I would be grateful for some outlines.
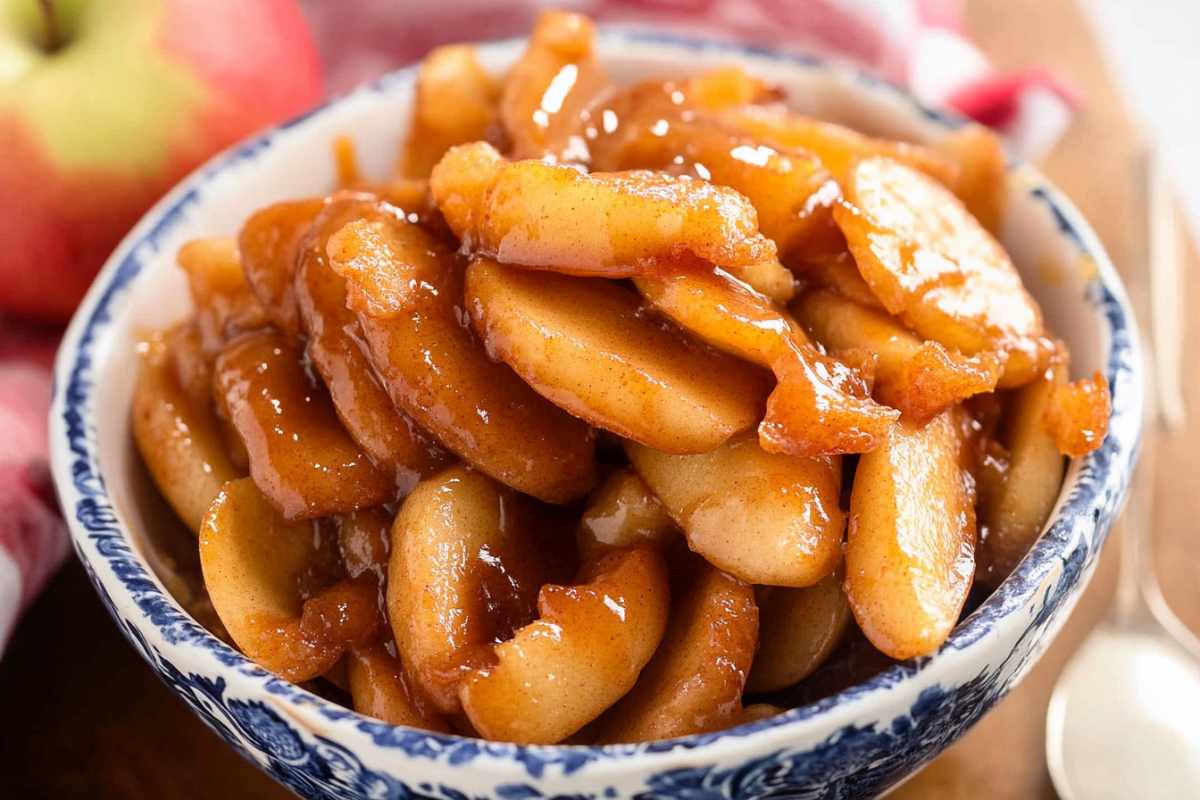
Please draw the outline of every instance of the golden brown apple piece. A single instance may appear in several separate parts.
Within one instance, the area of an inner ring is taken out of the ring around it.
[[[757,215],[752,204],[736,191],[694,178],[649,171],[587,174],[573,167],[530,160],[507,162],[492,146],[482,142],[452,148],[432,172],[431,191],[450,228],[469,250],[511,265],[562,272],[578,276],[621,277],[700,266],[709,262],[732,268],[749,266],[776,257],[773,243],[758,232]]]
[[[967,397],[994,390],[1001,371],[1000,360],[992,352],[968,357],[949,350],[937,342],[920,340],[884,312],[864,307],[827,290],[808,290],[789,308],[819,342],[834,353],[867,350],[876,356],[873,396],[881,403],[899,409],[908,421],[923,424],[942,411]]]
[[[1010,573],[1039,535],[1059,496],[1065,462],[1047,422],[1052,396],[1066,378],[1066,364],[1058,360],[1042,377],[1014,393],[1008,401],[1004,416],[1001,443],[1007,450],[1007,458],[1001,462],[998,474],[990,476],[981,475],[979,514],[982,533],[979,552],[979,579],[996,586]]]
[[[626,467],[613,473],[591,496],[580,521],[577,538],[580,555],[585,560],[591,559],[608,549],[642,545],[660,546],[677,539],[681,533],[661,503],[637,473]]]
[[[351,220],[363,218],[378,219],[395,213],[382,204],[361,195],[338,198],[325,207],[315,220],[300,250],[295,286],[301,326],[307,337],[307,354],[328,389],[337,414],[349,434],[378,468],[393,474],[399,494],[405,494],[420,480],[447,464],[451,456],[408,415],[398,411],[370,364],[364,335],[355,312],[348,307],[346,281],[329,266],[326,250],[329,237]]]
[[[506,365],[493,362],[469,329],[467,309],[463,305],[463,268],[449,248],[416,225],[397,220],[354,221],[330,238],[327,250],[331,265],[347,282],[349,304],[357,311],[374,368],[395,404],[452,451],[501,482],[546,501],[562,503],[584,495],[594,483],[594,438],[589,428],[537,394]]]
[[[236,645],[251,659],[292,682],[312,679],[330,670],[351,642],[344,634],[367,638],[373,633],[368,626],[323,631],[311,622],[321,615],[306,614],[306,587],[327,560],[326,543],[316,523],[285,521],[249,477],[226,483],[204,518],[200,533],[200,561],[205,583],[214,608]],[[364,609],[355,604],[355,616]]]
[[[460,465],[449,468],[422,483],[406,498],[393,526],[387,586],[387,605],[398,654],[409,676],[440,712],[459,713],[458,686],[473,670],[488,663],[492,644],[511,638],[515,630],[531,622],[544,571],[531,529],[532,519],[529,501],[481,473]]]
[[[447,45],[432,49],[421,62],[416,83],[413,110],[400,165],[401,175],[411,178],[427,178],[434,165],[451,146],[486,139],[489,128],[496,119],[500,89],[478,63],[473,47],[466,45]]]
[[[287,335],[296,336],[299,332],[299,318],[293,288],[293,279],[299,247],[312,222],[325,204],[321,198],[280,202],[264,208],[251,215],[244,224],[238,236],[238,247],[246,278],[269,320]]]
[[[599,93],[607,88],[607,79],[596,60],[594,52],[594,23],[584,15],[548,9],[539,16],[524,53],[506,77],[500,102],[500,116],[514,158],[539,158],[549,156],[557,160],[587,161],[587,150],[583,135],[583,128],[588,119],[587,110]]]
[[[1002,142],[996,134],[982,125],[971,123],[956,129],[932,143],[932,148],[958,165],[958,175],[949,185],[970,213],[993,235],[999,235],[1004,212],[1007,189],[1006,181],[1007,159]]]
[[[1091,377],[1071,382],[1057,382],[1047,404],[1045,423],[1053,436],[1059,452],[1071,457],[1079,457],[1098,449],[1107,435],[1108,421],[1111,414],[1111,402],[1107,382],[1100,372],[1096,370]]]
[[[961,171],[954,159],[924,146],[893,140],[870,137],[842,125],[801,115],[777,106],[751,106],[731,108],[718,115],[730,128],[768,145],[806,150],[815,155],[840,185],[846,183],[856,160],[876,156],[886,156],[923,172],[949,186],[954,186]]]
[[[748,692],[759,693],[776,691],[798,683],[824,663],[839,645],[850,623],[851,613],[839,573],[833,573],[812,586],[803,588],[759,587],[758,600],[760,625],[758,650],[746,687]]]
[[[946,640],[957,620],[974,577],[976,532],[973,481],[964,464],[967,448],[960,408],[945,411],[922,428],[903,422],[894,427],[886,443],[860,458],[853,485],[846,553],[846,590],[857,624],[876,648],[894,659],[905,659],[932,653]]]
[[[203,397],[193,398],[181,387],[171,366],[167,343],[163,336],[156,335],[140,345],[141,364],[133,393],[131,413],[131,424],[134,441],[155,483],[181,520],[194,532],[198,532],[202,519],[224,483],[242,475],[227,455],[220,423],[211,406],[211,388]]]
[[[698,455],[670,455],[627,441],[626,451],[633,466],[683,530],[690,548],[715,566],[749,583],[796,587],[812,585],[833,572],[840,560],[845,517],[838,505],[841,477],[840,461],[837,457],[803,458],[767,453],[752,434],[743,434],[709,453]]]
[[[819,352],[791,316],[772,305],[767,298],[717,272],[663,277],[638,277],[634,283],[654,308],[715,347],[773,370],[778,384],[767,401],[766,414],[759,427],[760,442],[765,450],[797,456],[812,456],[868,451],[879,443],[900,413],[871,401],[868,384],[860,374],[842,362]]]
[[[471,723],[485,739],[545,745],[562,741],[596,718],[631,689],[663,638],[670,605],[667,572],[661,557],[651,548],[614,550],[585,565],[575,585],[544,585],[538,596],[539,619],[520,629],[511,639],[494,647],[494,662],[478,669],[466,679],[460,690],[461,703]]]
[[[349,691],[355,711],[391,724],[448,733],[452,731],[451,726],[415,694],[400,662],[381,645],[351,648],[346,655]]]
[[[240,257],[236,241],[228,238],[195,239],[181,247],[176,260],[187,275],[195,314],[195,321],[203,353],[211,362],[229,341],[244,332],[257,329],[267,324],[265,311],[251,290]]]
[[[347,577],[356,579],[363,575],[374,576],[380,586],[385,584],[390,541],[390,533],[393,517],[380,508],[373,508],[358,511],[334,518],[337,525],[338,548]]]
[[[636,292],[608,281],[534,272],[501,265],[478,257],[467,270],[466,301],[474,327],[490,353],[512,367],[528,384],[554,404],[592,424],[666,452],[691,453],[710,451],[734,434],[756,424],[768,387],[768,377],[756,368],[696,343],[647,314]]]
[[[837,254],[802,262],[790,261],[789,266],[804,283],[811,287],[826,289],[868,308],[883,311],[884,307],[863,279],[849,251],[844,250]]]
[[[696,563],[680,569],[681,574],[672,581],[672,607],[663,642],[630,691],[598,721],[591,733],[600,744],[659,740],[717,730],[737,724],[742,714],[742,694],[758,642],[759,616],[753,588],[697,558]]]
[[[712,118],[672,109],[663,111],[652,110],[624,119],[614,138],[619,141],[594,149],[593,168],[601,170],[657,169],[687,174],[739,191],[755,206],[761,233],[775,242],[780,256],[785,259],[798,252],[803,254],[835,252],[844,248],[844,240],[833,219],[831,210],[841,191],[819,159],[809,151],[762,144],[732,131]]]
[[[284,517],[290,520],[315,518],[381,505],[397,496],[392,476],[376,468],[342,427],[324,388],[312,385],[306,373],[301,353],[283,334],[267,329],[240,337],[218,357],[214,377],[218,402],[247,447],[251,477]]]
[[[887,310],[919,335],[969,355],[992,351],[1008,358],[1000,386],[1016,386],[1032,381],[1049,360],[1053,345],[1045,336],[1040,308],[1027,291],[1003,247],[976,221],[953,194],[933,179],[890,158],[872,157],[855,163],[843,188],[847,202],[833,211],[864,279]]]

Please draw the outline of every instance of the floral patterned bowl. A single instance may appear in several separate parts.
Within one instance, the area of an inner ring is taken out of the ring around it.
[[[1070,204],[1032,168],[1012,165],[1004,239],[1056,332],[1069,342],[1078,372],[1104,371],[1113,394],[1110,436],[1099,450],[1071,464],[1055,511],[1040,540],[1011,577],[958,627],[937,654],[897,665],[857,686],[805,707],[734,729],[646,745],[525,747],[395,727],[365,718],[281,680],[207,633],[168,592],[148,540],[155,527],[148,489],[128,432],[137,332],[179,319],[189,307],[183,274],[172,266],[178,245],[195,236],[233,233],[247,213],[270,201],[323,191],[333,183],[329,141],[338,134],[352,134],[368,170],[382,175],[394,157],[412,95],[414,71],[407,68],[219,156],[171,192],[140,222],[110,259],[76,316],[60,348],[50,425],[54,477],[79,556],[119,627],[163,680],[228,744],[306,798],[441,798],[642,797],[705,798],[870,796],[898,784],[954,741],[1018,682],[1053,638],[1092,575],[1097,555],[1127,489],[1139,435],[1142,397],[1134,326],[1120,281],[1092,232]],[[601,57],[617,79],[696,70],[735,60],[785,87],[797,107],[874,132],[922,140],[957,124],[884,82],[819,61],[665,35],[606,33],[600,38]],[[482,62],[498,71],[516,57],[522,42],[502,42],[481,47]]]

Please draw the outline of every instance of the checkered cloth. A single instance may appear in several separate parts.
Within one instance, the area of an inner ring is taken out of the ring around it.
[[[964,34],[964,12],[961,0],[580,0],[560,4],[589,14],[604,23],[649,26],[750,42],[785,50],[807,50],[854,62],[908,87],[927,104],[952,108],[1002,131],[1015,152],[1034,157],[1049,147],[1069,123],[1074,105],[1073,94],[1046,72],[1033,68],[1009,74],[996,73]],[[32,329],[0,321],[0,648],[21,610],[30,603],[67,551],[65,525],[56,511],[48,481],[45,413],[50,393],[50,360],[59,332]],[[443,42],[516,36],[526,32],[543,3],[527,0],[498,3],[493,0],[339,0],[308,0],[305,8],[325,58],[328,88],[336,93],[419,57],[432,46]]]

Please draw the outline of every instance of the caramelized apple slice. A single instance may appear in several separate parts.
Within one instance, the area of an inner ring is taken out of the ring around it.
[[[410,687],[400,662],[380,644],[367,647],[353,648],[347,654],[348,688],[355,711],[391,724],[441,732],[452,732],[448,723],[430,709],[425,708]]]
[[[883,306],[863,279],[849,251],[843,251],[839,254],[802,262],[792,261],[788,264],[804,282],[812,286],[827,289],[864,307],[877,310],[885,310]]]
[[[435,168],[431,180],[431,191],[449,226],[469,250],[509,264],[585,276],[618,277],[668,271],[709,262],[735,268],[749,266],[775,257],[775,245],[758,232],[756,212],[750,202],[736,191],[694,178],[647,171],[587,174],[569,166],[533,161],[506,162],[491,146],[483,142],[452,148]]]
[[[766,415],[759,427],[760,440],[765,450],[799,456],[812,456],[866,451],[876,446],[900,413],[871,401],[866,381],[846,364],[820,353],[790,316],[774,307],[768,299],[718,273],[688,274],[665,277],[638,277],[634,283],[653,306],[688,330],[718,348],[773,370],[779,383],[767,402]]]
[[[726,110],[719,116],[729,127],[761,142],[780,147],[796,148],[812,152],[841,185],[847,183],[855,160],[877,156],[885,156],[921,171],[949,186],[953,186],[959,177],[960,169],[953,159],[930,148],[904,142],[870,137],[844,126],[790,112],[781,106],[747,106]]]
[[[286,334],[293,336],[299,334],[299,318],[293,288],[293,279],[299,247],[311,224],[324,205],[324,200],[315,198],[283,202],[261,209],[249,217],[239,233],[238,246],[247,281],[270,321]]]
[[[203,353],[210,360],[215,358],[228,342],[241,333],[263,327],[266,323],[265,311],[251,290],[242,265],[236,241],[226,238],[195,239],[180,248],[177,258],[178,264],[187,273],[195,314],[195,320]]]
[[[394,519],[381,508],[359,510],[336,518],[338,537],[338,548],[348,577],[355,579],[365,574],[375,576],[379,585],[384,585],[387,569],[391,526]]]
[[[857,304],[827,290],[811,290],[804,293],[791,307],[798,320],[810,330],[817,340],[835,353],[858,350],[870,351],[877,358],[873,394],[880,402],[900,410],[907,419],[920,425],[965,398],[994,389],[1001,372],[1000,360],[991,352],[968,358],[950,351],[937,342],[920,340],[886,314]]]
[[[1048,402],[1046,410],[1045,423],[1053,436],[1058,450],[1067,456],[1079,457],[1098,449],[1107,435],[1108,422],[1111,412],[1111,402],[1107,383],[1100,372],[1096,371],[1090,378],[1056,384]]]
[[[709,118],[679,113],[666,114],[651,110],[624,120],[616,135],[621,143],[597,150],[592,165],[599,170],[651,169],[683,171],[718,185],[730,187],[744,195],[756,207],[761,234],[774,241],[782,258],[797,252],[829,252],[845,247],[831,214],[832,205],[841,193],[820,161],[809,151],[766,146],[730,131]]]
[[[722,729],[736,723],[742,712],[741,698],[758,640],[759,616],[753,588],[696,558],[698,562],[672,582],[672,609],[663,642],[628,694],[598,721],[594,734],[599,743],[651,741]]]
[[[457,691],[462,680],[473,670],[487,663],[492,644],[510,638],[515,630],[531,621],[542,575],[537,548],[530,532],[531,514],[528,501],[479,472],[456,465],[419,484],[406,499],[393,525],[387,588],[387,606],[399,655],[408,673],[439,710],[452,714],[461,710]]]
[[[588,107],[606,86],[606,78],[596,61],[594,53],[594,23],[584,15],[549,9],[540,15],[533,30],[526,50],[506,78],[500,103],[500,118],[509,139],[513,158],[541,158],[546,155],[558,160],[587,160],[587,150],[582,134]],[[460,113],[452,106],[447,106],[451,113]]]
[[[1066,375],[1065,364],[1053,364],[1042,378],[1018,390],[1009,400],[1003,423],[1003,443],[1009,451],[1007,467],[997,481],[981,481],[979,513],[982,533],[979,554],[979,578],[995,586],[1010,573],[1039,535],[1059,496],[1064,470],[1064,459],[1046,422],[1047,414],[1053,394]]]
[[[193,531],[199,531],[202,519],[225,482],[237,478],[241,474],[227,456],[219,421],[206,398],[192,398],[181,388],[171,367],[167,346],[162,336],[156,336],[141,345],[141,365],[134,388],[131,411],[132,431],[135,443],[156,485],[181,520]]]
[[[747,684],[747,692],[758,693],[776,691],[798,683],[824,663],[838,646],[850,623],[851,615],[840,574],[835,573],[808,588],[761,587],[758,596],[760,625],[758,650]]]
[[[460,688],[461,703],[472,724],[484,738],[502,741],[549,744],[562,741],[602,713],[632,688],[644,666],[649,662],[664,635],[669,609],[669,590],[666,570],[661,557],[649,548],[615,550],[586,565],[575,585],[546,584],[537,597],[540,618],[516,632],[513,638],[495,647],[495,661],[471,674]]]
[[[880,651],[898,660],[932,653],[943,643],[955,625],[973,580],[976,536],[973,482],[963,463],[966,447],[958,408],[941,413],[921,429],[903,421],[893,429],[886,443],[860,458],[854,481],[846,553],[846,590],[854,616],[865,635]]]
[[[330,265],[347,280],[349,302],[357,311],[373,364],[395,404],[452,451],[503,483],[548,502],[565,503],[586,493],[594,481],[594,438],[587,426],[545,400],[504,365],[493,362],[465,324],[468,315],[463,307],[463,271],[453,252],[418,226],[392,219],[354,221],[328,240]]]
[[[208,594],[217,613],[236,645],[251,659],[292,682],[309,680],[327,672],[341,656],[343,648],[304,633],[301,623],[304,600],[301,589],[311,568],[322,559],[320,536],[310,522],[289,523],[283,519],[250,478],[227,482],[204,518],[200,533],[200,562]]]
[[[613,473],[590,497],[581,519],[577,539],[581,557],[587,560],[610,548],[632,547],[642,544],[658,546],[676,539],[680,531],[661,503],[637,474],[628,468],[623,468]]]
[[[749,583],[795,587],[812,585],[833,572],[840,560],[844,516],[838,505],[841,477],[839,458],[800,458],[769,453],[762,449],[753,435],[742,435],[707,454],[686,456],[670,455],[627,441],[626,451],[633,466],[683,530],[690,548],[715,566]]]
[[[307,354],[328,389],[338,416],[350,435],[377,467],[392,474],[400,494],[405,494],[423,477],[432,474],[447,463],[450,457],[432,436],[420,428],[409,416],[397,410],[370,364],[362,329],[354,312],[347,305],[346,281],[330,268],[326,252],[328,238],[352,219],[389,217],[387,209],[379,203],[352,196],[332,201],[316,218],[300,252],[295,288],[302,327],[308,337]]]
[[[466,45],[448,45],[432,49],[421,62],[417,78],[412,116],[401,163],[401,173],[408,178],[426,178],[439,159],[452,146],[484,139],[497,114],[499,88],[477,62],[474,47]]]
[[[269,329],[241,337],[222,353],[216,362],[215,382],[219,401],[247,448],[252,478],[283,516],[290,520],[321,517],[379,505],[394,498],[397,491],[390,475],[375,468],[343,429],[323,388],[311,384],[302,363],[302,354],[281,334]]]
[[[466,298],[473,325],[490,352],[513,368],[529,385],[558,406],[592,424],[663,451],[679,453],[706,452],[758,420],[767,387],[764,374],[753,367],[694,343],[647,315],[636,293],[608,281],[536,273],[504,266],[487,259],[476,259],[467,270]]]
[[[1006,195],[1007,158],[1000,138],[985,126],[971,123],[963,126],[945,135],[933,143],[933,149],[958,165],[958,175],[949,185],[970,213],[991,233],[999,235]]]
[[[848,202],[834,212],[864,279],[889,312],[923,337],[970,355],[988,351],[1006,355],[1007,361],[1000,386],[1016,386],[1032,380],[1048,361],[1053,344],[1045,338],[1040,308],[1026,290],[1005,249],[975,220],[956,197],[931,178],[889,158],[875,157],[856,162],[843,188]]]

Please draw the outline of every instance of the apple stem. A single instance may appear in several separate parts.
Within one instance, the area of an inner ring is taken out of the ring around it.
[[[39,0],[39,5],[43,19],[45,35],[44,48],[46,52],[51,53],[57,50],[60,45],[60,39],[57,21],[54,9],[54,0]]]

